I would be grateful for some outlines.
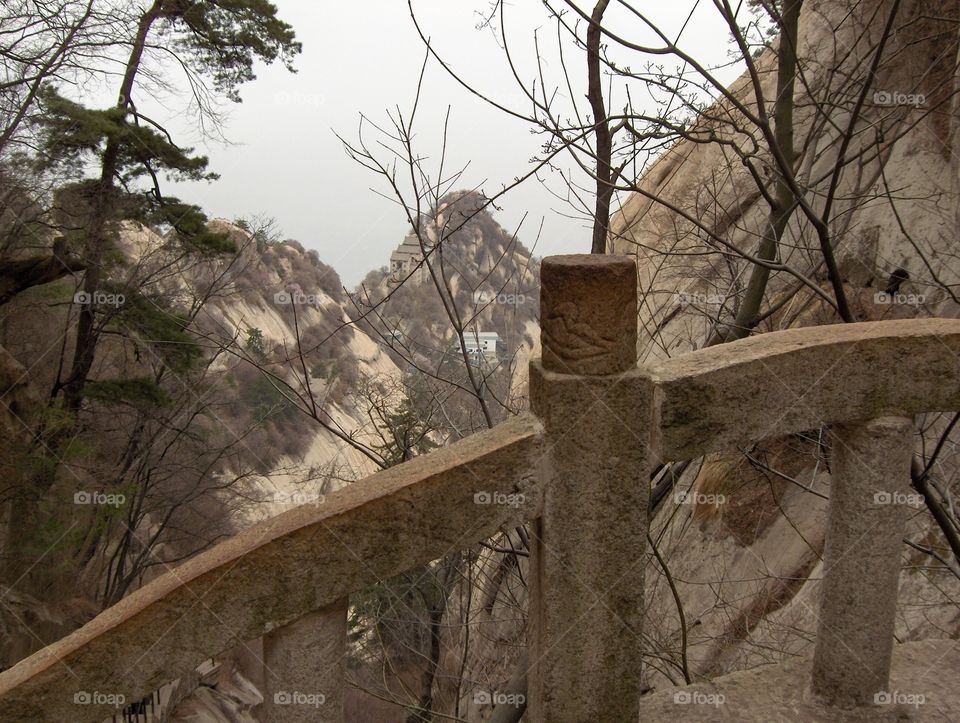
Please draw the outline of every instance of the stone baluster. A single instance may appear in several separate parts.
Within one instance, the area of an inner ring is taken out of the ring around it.
[[[282,721],[292,723],[321,722],[340,723],[343,719],[343,703],[348,599],[344,598],[327,607],[308,614],[265,635],[263,645],[264,678],[265,682],[264,702],[260,708],[260,720],[271,723]]]
[[[541,267],[541,323],[542,359],[531,362],[531,401],[548,434],[548,450],[542,472],[547,482],[542,516],[533,524],[530,595],[530,658],[528,716],[535,721],[593,721],[636,720],[641,658],[640,636],[646,544],[649,473],[657,458],[652,385],[636,368],[637,288],[635,263],[631,258],[603,255],[545,257]]]
[[[893,416],[835,427],[829,511],[824,559],[824,574],[812,682],[812,691],[834,705],[848,706],[874,703],[876,693],[888,690],[888,686],[904,529],[909,503],[920,504],[909,486],[913,438],[912,420]]]

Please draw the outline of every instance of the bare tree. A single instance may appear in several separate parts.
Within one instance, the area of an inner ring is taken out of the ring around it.
[[[431,445],[443,444],[490,426],[523,409],[526,401],[513,394],[520,352],[530,342],[511,337],[502,353],[484,355],[472,350],[485,323],[503,331],[522,327],[535,320],[536,274],[531,254],[520,246],[516,235],[491,226],[487,213],[513,184],[490,196],[477,189],[454,192],[463,183],[464,169],[447,169],[447,132],[439,140],[435,161],[414,142],[419,90],[409,114],[389,111],[386,125],[361,117],[357,141],[342,139],[351,157],[374,173],[409,223],[406,244],[418,250],[413,260],[383,274],[373,272],[352,297],[354,323],[384,344],[405,372],[407,395],[422,422],[414,439],[422,441],[427,426]],[[473,550],[455,553],[397,580],[382,582],[364,604],[357,631],[366,642],[366,654],[382,671],[374,678],[390,682],[387,688],[358,683],[369,695],[397,702],[410,711],[408,721],[463,718],[462,697],[475,684],[441,673],[441,664],[470,636],[478,615],[489,614],[473,593],[479,583],[495,598],[508,577],[525,585],[521,562],[527,555],[529,542],[525,529],[506,530]],[[409,415],[380,399],[375,417],[382,448],[394,448],[393,459],[404,459],[408,447]],[[494,237],[499,240],[494,248],[484,247]],[[419,680],[410,677],[411,669],[419,670]],[[471,646],[467,643],[459,654],[466,656]]]
[[[544,152],[534,160],[555,171],[562,189],[557,194],[593,225],[593,252],[635,253],[645,261],[641,273],[641,319],[648,341],[646,353],[653,356],[739,339],[774,327],[880,318],[872,299],[877,290],[896,290],[909,275],[889,260],[858,255],[858,217],[872,209],[891,209],[936,300],[956,300],[954,275],[900,219],[906,204],[925,203],[936,213],[937,190],[922,198],[889,181],[887,164],[894,149],[938,125],[954,103],[956,12],[932,19],[896,0],[879,3],[754,2],[737,4],[718,0],[705,6],[729,31],[730,58],[712,65],[682,37],[687,24],[666,28],[651,10],[626,1],[589,3],[545,2],[556,31],[555,53],[550,54],[539,30],[531,42],[537,59],[528,79],[518,64],[518,36],[507,32],[510,4],[494,1],[482,24],[496,32],[505,60],[525,100],[524,107],[508,107],[462,76],[453,62],[435,51],[412,2],[408,3],[413,21],[433,59],[456,81],[495,108],[525,121],[544,138]],[[926,488],[922,463],[914,470],[914,481],[955,557],[956,523],[950,521],[950,492]],[[654,514],[682,473],[696,478],[699,467],[684,463],[661,468],[654,479]],[[672,180],[689,152],[709,148],[710,168],[680,188]],[[923,67],[908,65],[911,49],[934,38],[947,50]],[[816,470],[828,445],[829,430],[814,430],[807,454]],[[768,465],[755,468],[788,486],[791,475]],[[663,669],[688,673],[685,655],[678,654]],[[888,100],[892,89],[904,97],[926,99],[912,106]],[[654,541],[662,555],[664,578],[669,582],[670,552]],[[926,552],[936,565],[937,554],[954,567],[956,558],[931,548]],[[763,466],[759,452],[746,450],[744,459]],[[629,17],[620,29],[604,18]],[[725,81],[733,68],[742,75],[733,85]],[[673,594],[680,621],[684,616],[680,597]],[[611,224],[610,205],[623,211]],[[585,94],[578,69],[586,68]]]
[[[80,74],[95,72],[98,61],[104,59],[112,42],[111,37],[123,37],[122,25],[127,15],[118,7],[109,8],[95,0],[9,0],[0,10],[0,63],[3,73],[0,83],[0,158],[5,157],[9,145],[29,144],[29,139],[20,135],[26,120],[36,111],[41,90],[46,83],[71,79]]]

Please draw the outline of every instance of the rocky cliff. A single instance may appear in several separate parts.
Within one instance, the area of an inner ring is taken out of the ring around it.
[[[441,368],[440,377],[447,381],[464,381],[469,390],[488,386],[496,391],[496,400],[490,405],[493,422],[524,407],[528,359],[538,348],[539,262],[520,240],[497,223],[484,196],[472,190],[447,194],[419,220],[420,232],[411,231],[393,256],[392,266],[371,271],[352,295],[355,316],[369,335],[380,340],[398,365],[410,372]],[[497,335],[496,346],[484,356],[479,349],[482,335]],[[473,410],[463,432],[488,426]],[[473,367],[477,374],[467,379],[467,367]]]
[[[841,166],[834,194],[838,210],[829,222],[840,276],[855,320],[957,315],[958,251],[956,153],[952,127],[957,7],[931,2],[903,2],[887,52],[878,66],[860,117],[848,135],[851,101],[842,79],[856,77],[870,60],[892,5],[806,2],[800,19],[801,82],[797,84],[795,126],[798,176],[819,211]],[[826,501],[830,491],[830,429],[822,429],[693,462],[655,512],[651,530],[682,600],[687,629],[689,668],[693,678],[707,677],[811,652],[818,616]],[[612,221],[613,251],[637,256],[640,278],[640,358],[649,360],[682,354],[706,344],[717,329],[734,317],[752,265],[738,253],[755,254],[770,216],[769,205],[731,145],[764,147],[761,139],[749,137],[749,122],[726,100],[708,110],[693,131],[708,134],[676,142],[647,170]],[[897,636],[902,641],[960,635],[957,577],[923,549],[951,554],[930,515],[917,501],[904,548]],[[789,223],[776,260],[797,272],[773,270],[755,332],[842,321],[827,302],[832,290],[811,221],[798,212]],[[652,564],[648,573],[649,610],[647,634],[666,655],[649,665],[649,686],[680,681],[680,617],[663,569]],[[776,96],[776,58],[769,52],[757,60],[757,76],[766,99]],[[946,420],[932,414],[918,422],[918,455],[928,448]],[[950,451],[939,462],[944,490],[955,490],[957,459]],[[734,95],[755,112],[755,89],[746,75],[731,87]],[[784,405],[803,404],[802,399],[784,399]],[[771,420],[783,410],[770,409]]]
[[[956,57],[955,7],[947,11],[941,3],[916,1],[904,3],[855,125],[847,132],[863,69],[871,59],[892,4],[857,5],[852,11],[845,2],[805,2],[800,20],[799,69],[794,116],[797,179],[819,210],[832,184],[840,153],[844,159],[834,195],[830,232],[840,272],[858,320],[915,315],[956,315],[958,308],[955,290],[960,280],[956,244],[954,142],[950,127],[954,104],[953,68]],[[637,256],[640,268],[640,358],[663,358],[703,345],[712,326],[734,314],[752,265],[739,254],[753,255],[769,222],[769,206],[743,161],[756,154],[761,171],[771,175],[772,162],[761,134],[730,101],[722,99],[646,170],[611,221],[611,250]],[[769,308],[791,295],[792,300],[760,322],[759,332],[837,319],[808,286],[796,294],[800,276],[809,277],[812,286],[829,289],[812,222],[799,210],[792,217],[776,260],[799,274],[774,269],[767,293]],[[776,54],[770,50],[757,58],[755,75],[744,74],[729,90],[749,112],[757,113],[755,77],[768,111],[777,91]],[[874,301],[897,269],[906,270],[908,281],[900,286],[907,304]],[[770,193],[770,178],[765,179],[763,192]]]
[[[104,330],[71,441],[57,436],[68,420],[47,398],[72,351],[72,333],[78,303],[76,286],[70,277],[27,289],[5,304],[0,329],[0,389],[5,401],[0,440],[6,493],[3,526],[7,555],[12,548],[25,556],[40,555],[25,578],[5,559],[18,587],[0,617],[4,632],[3,663],[7,665],[43,644],[63,636],[118,596],[135,588],[184,557],[261,518],[322,497],[326,491],[369,474],[376,466],[347,440],[365,441],[372,424],[356,394],[360,380],[395,378],[398,368],[378,344],[346,319],[347,301],[336,273],[295,242],[267,242],[230,223],[216,220],[210,228],[233,237],[239,253],[214,257],[187,257],[154,230],[129,222],[120,228],[116,277],[105,293]],[[313,398],[316,420],[304,413]]]

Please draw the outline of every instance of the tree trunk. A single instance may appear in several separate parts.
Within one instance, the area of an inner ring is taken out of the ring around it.
[[[608,233],[611,203],[613,192],[611,164],[612,140],[602,90],[600,47],[602,34],[601,21],[610,0],[599,0],[594,8],[587,34],[588,99],[592,109],[596,142],[596,199],[591,253],[600,254],[606,253],[606,241]]]
[[[774,106],[774,134],[777,146],[792,174],[795,161],[793,111],[797,56],[798,28],[802,0],[787,0],[784,4],[778,54],[777,96]],[[756,324],[769,278],[770,268],[757,264],[752,269],[748,284],[734,321],[724,334],[716,333],[707,346],[726,341],[730,341],[746,337]],[[764,237],[760,242],[756,257],[764,261],[773,261],[776,257],[781,239],[796,206],[792,191],[782,175],[776,182],[774,201],[769,214]]]
[[[92,299],[98,291],[102,278],[102,265],[108,242],[106,233],[115,185],[114,180],[118,171],[120,145],[116,139],[108,139],[102,161],[100,178],[94,194],[90,216],[88,222],[84,262],[87,266],[83,287],[89,302],[82,305],[78,321],[73,360],[67,380],[62,384],[65,406],[68,410],[77,411],[83,402],[83,389],[94,361],[99,334],[95,324],[95,313]],[[141,18],[118,96],[117,108],[126,108],[132,105],[131,97],[135,81],[152,24],[160,16],[162,0],[155,0],[151,7]]]
[[[421,682],[421,695],[417,711],[408,716],[407,723],[421,723],[432,720],[433,697],[432,690],[440,660],[441,648],[441,625],[446,606],[443,600],[434,600],[430,606],[429,615],[430,637],[430,648],[427,666],[422,675]],[[440,594],[445,596],[446,587],[444,586]]]

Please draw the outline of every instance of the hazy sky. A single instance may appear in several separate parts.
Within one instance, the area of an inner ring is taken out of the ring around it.
[[[230,106],[225,132],[231,144],[212,143],[196,136],[192,139],[222,178],[213,184],[183,184],[174,191],[184,199],[201,204],[209,215],[231,218],[261,214],[275,218],[285,237],[297,239],[337,269],[347,287],[356,284],[369,269],[386,264],[390,253],[408,231],[401,208],[371,191],[390,193],[387,183],[348,158],[334,132],[356,140],[360,112],[375,122],[385,122],[387,108],[410,112],[425,51],[410,17],[406,0],[371,0],[336,3],[313,0],[274,0],[282,18],[293,25],[304,50],[292,75],[279,66],[260,67],[257,80],[242,88],[243,104]],[[438,161],[445,114],[450,107],[445,169],[457,169],[469,164],[457,187],[480,187],[490,195],[529,169],[528,160],[538,151],[541,140],[522,122],[491,108],[456,84],[435,62],[429,63],[415,127],[419,152],[433,168]],[[413,0],[417,16],[437,51],[469,80],[504,103],[523,109],[497,38],[489,29],[478,29],[479,13],[489,7],[487,0]],[[536,254],[588,252],[590,232],[584,221],[563,217],[571,211],[534,180],[505,196],[496,217],[511,232],[527,214],[518,236],[532,246],[542,223]],[[507,6],[506,27],[519,71],[524,80],[535,78],[533,33],[537,28],[547,61],[546,70],[558,80],[557,32],[540,0],[515,0]],[[704,1],[684,31],[682,45],[719,62],[724,56],[727,37],[711,4]],[[652,11],[676,34],[696,4],[695,0],[677,0]],[[613,3],[608,13],[609,21],[638,39],[644,35],[624,9]],[[586,72],[582,54],[569,45],[566,60],[582,93]],[[562,188],[554,176],[551,188]]]

